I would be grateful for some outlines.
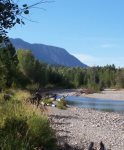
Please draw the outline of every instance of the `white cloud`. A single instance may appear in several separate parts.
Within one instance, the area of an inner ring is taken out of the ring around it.
[[[72,54],[80,60],[83,61],[90,61],[94,60],[94,57],[89,55],[83,54]]]
[[[96,65],[94,63],[96,59],[96,58],[90,55],[84,54],[72,54],[82,62],[90,66]]]
[[[124,67],[124,60],[123,62],[124,58],[124,57],[98,57],[90,55],[84,54],[72,54],[82,62],[90,66],[104,66],[108,64],[109,65],[115,64],[116,67]]]

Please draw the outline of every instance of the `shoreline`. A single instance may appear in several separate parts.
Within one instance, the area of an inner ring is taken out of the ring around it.
[[[87,150],[90,143],[90,142],[94,142],[96,147],[99,147],[99,143],[102,141],[105,145],[107,149],[116,150],[123,149],[124,147],[124,115],[117,113],[109,112],[105,112],[84,108],[79,108],[71,106],[66,110],[60,110],[56,108],[50,107],[48,113],[49,111],[49,115],[52,128],[56,131],[56,135],[58,142],[59,140],[59,145],[64,145],[64,143],[68,143],[71,147],[76,148],[80,150],[85,149],[83,150]]]
[[[64,89],[66,90],[55,91],[53,92],[61,96],[68,96],[66,95],[70,96],[85,97],[92,98],[101,99],[110,100],[108,99],[113,100],[117,100],[124,101],[124,89],[119,90],[111,89],[107,89],[103,91],[102,91],[99,93],[87,94],[83,93],[83,94],[80,93],[81,89]]]
[[[120,89],[122,90],[105,90],[99,93],[87,94],[88,95],[84,94],[80,96],[91,98],[95,98],[109,100],[109,99],[114,100],[124,101],[124,89]]]
[[[87,150],[91,142],[94,142],[96,148],[98,149],[99,147],[99,143],[102,141],[107,149],[112,150],[120,150],[124,148],[124,114],[112,112],[108,112],[102,111],[86,108],[81,108],[69,105],[69,107],[65,110],[61,110],[57,108],[53,107],[48,108],[48,112],[50,120],[51,125],[52,127],[55,131],[58,143],[62,148],[66,143],[70,146],[70,150]],[[66,90],[61,90],[55,91],[53,92],[61,96],[70,96],[85,97],[101,99],[110,100],[117,100],[124,101],[124,89],[119,90],[111,89],[107,89],[99,93],[88,94],[80,93],[81,89],[64,89]]]

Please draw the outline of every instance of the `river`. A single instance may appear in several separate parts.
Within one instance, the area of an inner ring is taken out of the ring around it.
[[[120,100],[111,100],[107,99],[109,100],[103,99],[89,98],[81,97],[73,96],[69,96],[67,97],[66,98],[66,99],[68,103],[68,104],[79,107],[84,108],[89,108],[97,110],[112,112],[115,112],[124,113],[124,101]]]

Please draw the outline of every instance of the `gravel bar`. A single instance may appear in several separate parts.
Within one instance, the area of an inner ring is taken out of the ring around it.
[[[115,113],[98,111],[90,109],[80,108],[69,106],[70,107],[66,109],[68,110],[61,110],[57,108],[51,107],[48,109],[49,115],[50,120],[52,128],[56,131],[56,135],[58,140],[59,145],[63,145],[67,142],[71,147],[83,150],[87,150],[90,143],[90,142],[94,142],[95,143],[95,147],[99,148],[99,143],[102,141],[104,143],[107,150],[124,150],[124,114]]]

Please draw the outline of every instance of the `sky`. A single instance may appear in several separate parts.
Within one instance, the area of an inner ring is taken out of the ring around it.
[[[26,41],[32,43],[39,43],[56,46],[64,48],[71,54],[75,56],[84,63],[90,66],[98,66],[96,65],[103,66],[109,64],[115,64],[116,67],[124,67],[124,0],[55,0],[55,2],[49,3],[45,3],[39,6],[41,9],[37,8],[31,8],[29,16],[24,16],[28,19],[24,19],[25,23],[25,26],[16,25],[15,27],[8,31],[11,38],[21,38]],[[26,3],[30,4],[36,2],[36,0],[25,0],[25,4]],[[20,4],[24,1],[20,0]]]

